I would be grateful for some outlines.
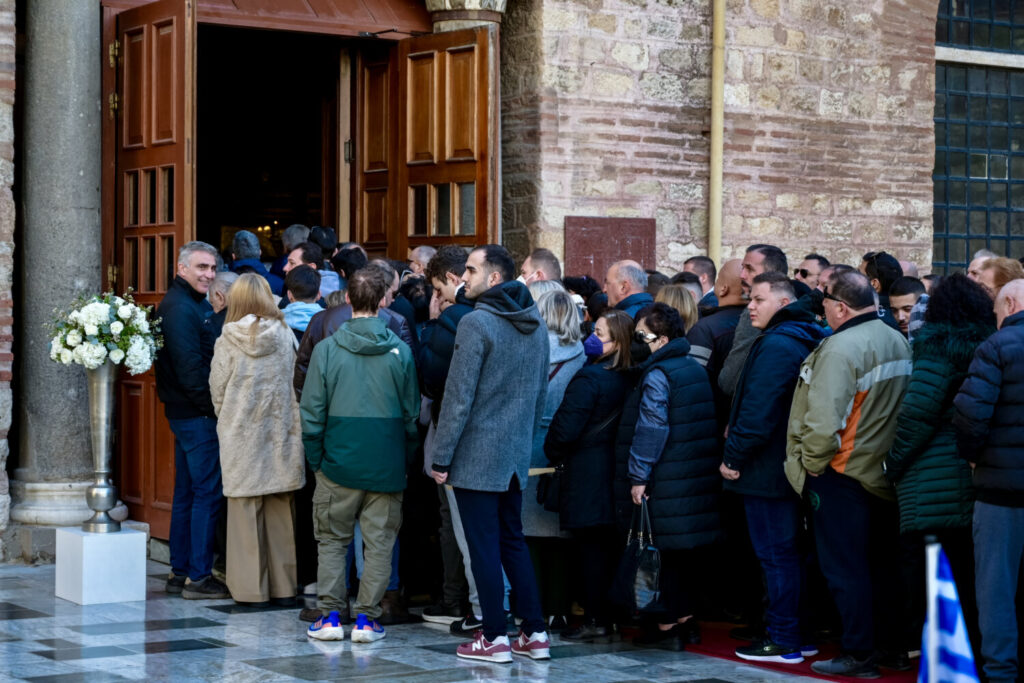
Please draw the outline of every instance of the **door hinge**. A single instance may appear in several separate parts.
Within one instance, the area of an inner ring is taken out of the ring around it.
[[[109,64],[110,68],[116,68],[120,53],[120,41],[116,39],[108,45],[108,50]]]
[[[354,148],[353,141],[351,139],[344,141],[344,163],[352,163],[354,160]]]
[[[114,119],[119,108],[119,97],[117,93],[111,93],[108,98],[110,118]]]
[[[111,291],[115,290],[120,268],[114,264],[109,264],[107,268],[107,277],[108,285]]]

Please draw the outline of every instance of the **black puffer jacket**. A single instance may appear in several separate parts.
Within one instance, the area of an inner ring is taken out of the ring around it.
[[[567,387],[560,405],[551,422],[544,444],[545,455],[552,464],[564,463],[565,469],[561,480],[560,503],[560,524],[563,529],[569,529],[613,524],[615,520],[613,508],[613,484],[615,465],[615,436],[620,412],[631,385],[629,374],[607,368],[599,363],[587,366],[577,372]]]
[[[954,410],[953,401],[964,379],[978,345],[994,332],[994,328],[978,324],[960,328],[947,323],[923,325],[915,334],[913,345],[913,371],[898,418],[895,441],[885,462],[886,477],[896,485],[902,533],[949,528],[963,528],[971,525],[974,495],[969,464],[959,456],[953,424]]]
[[[683,549],[704,546],[717,540],[720,534],[719,501],[721,488],[720,463],[714,402],[707,374],[688,354],[690,346],[684,337],[672,340],[635,369],[637,376],[636,387],[626,401],[616,440],[615,500],[617,518],[622,526],[628,528],[634,507],[630,495],[629,460],[639,418],[644,376],[658,368],[668,377],[668,439],[652,471],[647,484],[655,543],[660,549]]]
[[[954,401],[956,412],[954,422],[957,432],[960,455],[970,462],[976,463],[973,480],[977,500],[995,505],[1024,507],[1024,311],[1005,318],[1000,329],[979,346],[970,365],[967,377]]]
[[[212,308],[203,294],[196,291],[181,276],[176,276],[160,304],[157,310],[164,336],[164,345],[157,355],[155,363],[155,375],[158,396],[163,403],[167,419],[186,419],[198,417],[215,417],[209,386],[209,376],[214,344],[219,333],[211,323]]]

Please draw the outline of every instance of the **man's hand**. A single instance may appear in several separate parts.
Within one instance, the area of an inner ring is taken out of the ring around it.
[[[724,479],[733,481],[738,480],[740,476],[740,472],[736,470],[729,468],[724,462],[720,466],[720,471],[721,475]]]
[[[439,472],[435,470],[431,470],[431,475],[435,482],[439,485],[445,484],[448,478],[448,472]]]
[[[434,289],[429,305],[429,318],[432,320],[437,319],[440,315],[443,309],[442,305],[443,299],[440,290]]]
[[[646,491],[646,485],[635,485],[631,487],[631,494],[632,500],[635,505],[640,505],[642,500],[647,497],[645,493]]]

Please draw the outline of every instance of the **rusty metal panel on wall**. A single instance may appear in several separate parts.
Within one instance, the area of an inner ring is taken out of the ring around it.
[[[571,276],[588,275],[601,283],[609,266],[614,262],[627,259],[635,260],[646,269],[656,267],[656,224],[654,218],[621,218],[574,216],[566,216],[564,224],[564,273]]]

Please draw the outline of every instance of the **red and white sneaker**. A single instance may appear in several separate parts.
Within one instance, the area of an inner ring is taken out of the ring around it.
[[[513,640],[511,646],[512,653],[529,657],[536,660],[550,659],[550,641],[547,632],[537,632],[528,637],[520,630],[518,637]]]
[[[492,643],[485,638],[482,630],[478,630],[472,641],[458,646],[456,655],[463,658],[500,663],[508,663],[512,662],[511,649],[507,635],[498,636]]]

